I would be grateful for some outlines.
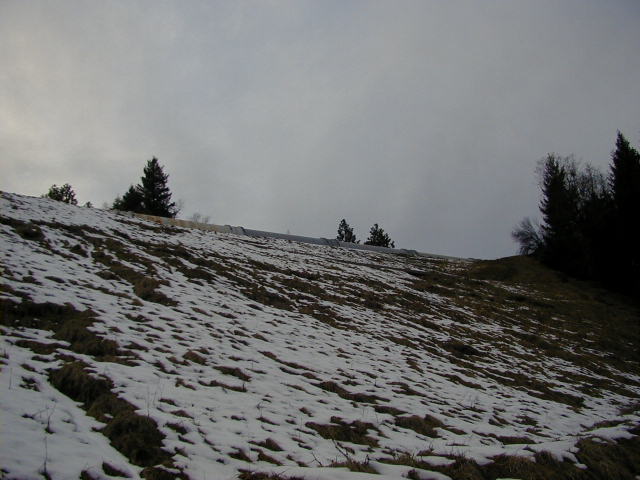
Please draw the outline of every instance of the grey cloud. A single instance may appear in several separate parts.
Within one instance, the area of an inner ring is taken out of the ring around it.
[[[538,196],[533,170],[536,160],[551,151],[575,156],[606,168],[617,128],[635,140],[638,136],[640,61],[638,57],[640,8],[636,2],[540,1],[490,3],[418,1],[380,2],[353,1],[341,2],[281,1],[275,2],[3,2],[0,6],[0,60],[5,67],[0,77],[0,160],[3,172],[1,189],[40,195],[53,183],[72,182],[81,201],[109,202],[139,178],[144,162],[155,154],[166,167],[175,197],[185,199],[185,216],[197,210],[219,222],[304,235],[331,236],[344,216],[363,239],[376,221],[402,246],[449,255],[494,257],[516,252],[508,233],[523,215],[536,215]]]

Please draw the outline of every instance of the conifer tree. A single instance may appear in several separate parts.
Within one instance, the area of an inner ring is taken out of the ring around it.
[[[638,247],[640,240],[640,155],[636,149],[632,147],[622,133],[618,131],[616,143],[616,148],[612,154],[612,160],[609,178],[613,200],[613,222],[616,241],[614,246],[618,258],[616,262],[625,266],[620,269],[618,281],[622,284],[624,289],[639,292],[640,288],[640,253]]]
[[[117,210],[128,211],[139,213],[143,213],[144,210],[143,205],[143,197],[139,186],[135,186],[131,185],[129,189],[122,197],[123,198],[117,197],[115,200],[112,208]]]
[[[360,243],[356,240],[356,236],[353,232],[353,228],[349,226],[349,225],[346,221],[346,219],[342,219],[338,227],[337,235],[336,239],[343,242],[354,243]]]
[[[575,266],[573,261],[575,257],[574,253],[578,243],[577,238],[576,222],[578,210],[577,183],[576,179],[577,173],[576,165],[571,157],[558,157],[553,154],[549,154],[544,162],[542,174],[542,199],[540,207],[544,223],[542,227],[542,237],[544,242],[543,259],[548,265],[576,274],[573,270]]]
[[[167,185],[168,175],[164,173],[163,168],[159,163],[155,156],[147,164],[144,169],[144,174],[141,180],[142,182],[141,187],[142,201],[145,213],[158,216],[174,218],[178,212],[175,202],[171,202],[171,193]]]
[[[630,220],[634,218],[633,213],[638,214],[640,205],[640,155],[637,150],[632,147],[622,133],[618,132],[616,144],[616,149],[612,154],[612,162],[609,180],[612,189],[615,206],[619,213],[625,219]]]
[[[66,183],[63,186],[59,187],[55,184],[51,186],[48,193],[42,196],[44,197],[59,201],[73,205],[77,205],[77,202],[74,190],[73,189],[70,184]]]
[[[363,244],[369,245],[386,247],[391,248],[395,248],[395,243],[390,239],[389,235],[385,233],[383,229],[379,227],[377,223],[372,226],[370,230],[370,234],[368,238]]]
[[[561,157],[551,154],[541,162],[539,170],[542,199],[539,206],[543,219],[543,227],[536,227],[526,218],[512,234],[513,238],[520,243],[520,253],[535,255],[545,264],[576,277],[601,281],[614,289],[640,297],[640,250],[637,246],[640,232],[640,154],[633,147],[619,131],[613,153],[608,180],[600,171],[588,165],[582,167],[571,157]]]
[[[164,173],[163,167],[159,164],[158,159],[154,157],[149,160],[144,168],[144,174],[141,178],[141,184],[135,185],[131,185],[128,191],[121,197],[116,198],[113,204],[113,208],[115,209],[165,217],[174,218],[179,211],[174,202],[171,202],[171,193],[167,185],[168,175]]]

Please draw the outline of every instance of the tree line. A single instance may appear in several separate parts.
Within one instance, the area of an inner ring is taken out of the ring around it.
[[[519,244],[520,253],[534,257],[549,266],[577,278],[599,281],[611,288],[640,297],[640,154],[619,131],[607,175],[589,164],[583,165],[572,156],[563,157],[552,153],[539,162],[537,170],[542,196],[540,208],[543,223],[539,225],[525,217],[511,235]],[[144,168],[140,183],[129,187],[125,193],[114,200],[112,208],[159,216],[174,218],[179,212],[168,186],[168,176],[154,156]],[[376,223],[371,228],[365,244],[395,248],[395,244],[384,230]],[[76,205],[75,193],[69,183],[60,187],[53,185],[45,196]],[[336,239],[345,242],[360,243],[351,226],[343,219],[339,222]]]
[[[390,248],[395,248],[395,244],[384,230],[376,223],[370,229],[369,238],[363,243],[366,245],[380,246]],[[343,242],[350,243],[360,243],[353,231],[353,229],[346,221],[344,218],[339,222],[336,239]]]
[[[539,206],[542,218],[542,225],[537,225],[528,218],[523,219],[519,226],[511,234],[520,246],[520,253],[538,258],[542,263],[577,278],[599,281],[610,288],[636,296],[640,294],[640,154],[619,131],[607,175],[588,164],[583,166],[571,156],[566,157],[550,154],[540,162],[537,171],[541,188],[542,198]]]
[[[143,175],[139,184],[133,185],[121,196],[117,196],[110,208],[112,209],[165,217],[174,218],[179,212],[175,202],[171,201],[172,195],[168,186],[168,175],[164,173],[164,167],[159,164],[157,158],[153,157],[146,165],[143,170]],[[55,184],[50,187],[49,192],[41,196],[77,206],[76,196],[71,185],[67,183],[60,187]],[[85,206],[92,207],[91,202],[87,202]]]
[[[169,175],[164,172],[164,168],[154,156],[144,167],[140,183],[135,185],[130,185],[129,189],[121,196],[116,197],[111,207],[113,209],[164,217],[175,218],[180,210],[171,199],[172,195],[168,186],[168,179]],[[75,193],[70,184],[65,184],[61,187],[53,184],[48,193],[42,196],[70,204],[77,205]],[[377,223],[371,227],[369,236],[363,244],[395,248],[395,244]],[[339,225],[337,239],[344,242],[360,243],[353,231],[344,218]],[[209,218],[197,213],[193,215],[193,221],[208,223]],[[85,206],[91,207],[90,201]]]

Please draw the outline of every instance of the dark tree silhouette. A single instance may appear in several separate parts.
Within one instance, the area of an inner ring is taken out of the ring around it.
[[[577,167],[572,157],[559,157],[553,154],[549,154],[544,162],[542,174],[542,200],[540,204],[540,208],[543,218],[542,235],[545,247],[542,252],[545,263],[551,266],[568,271],[573,270],[573,259],[572,250],[576,248],[577,238],[576,224],[578,209],[578,200],[576,186]]]
[[[42,196],[66,203],[73,205],[77,205],[77,202],[75,194],[70,184],[66,183],[64,185],[59,187],[55,184],[51,186],[48,193]]]
[[[512,233],[512,238],[520,244],[519,253],[522,255],[533,255],[540,251],[543,245],[543,240],[540,226],[534,225],[529,217],[525,217],[520,224]]]
[[[356,236],[353,232],[353,228],[349,226],[349,225],[346,221],[346,219],[342,219],[338,227],[336,239],[340,241],[351,243],[360,243],[356,240]]]
[[[372,226],[370,230],[370,234],[368,238],[364,243],[367,245],[382,246],[382,247],[395,248],[395,243],[390,239],[389,235],[385,233],[383,229],[379,227],[377,223]]]
[[[159,163],[157,158],[153,157],[147,164],[144,169],[144,175],[141,179],[142,182],[141,189],[145,213],[158,216],[174,218],[178,212],[175,202],[171,202],[171,193],[167,185],[168,175],[164,173],[163,168]]]
[[[614,289],[640,297],[640,250],[637,246],[640,232],[640,154],[629,143],[619,131],[613,153],[608,179],[598,170],[588,165],[582,167],[571,157],[561,157],[551,154],[542,160],[538,170],[542,192],[540,206],[543,222],[542,227],[537,227],[527,218],[511,233],[513,237],[520,245],[520,253],[536,256],[545,264],[579,278],[597,280]]]
[[[130,211],[138,213],[144,213],[143,201],[143,197],[139,186],[135,186],[131,185],[129,189],[122,197],[123,198],[117,197],[115,200],[112,208],[118,210],[126,211]]]
[[[171,193],[167,184],[168,179],[168,175],[164,173],[163,167],[158,162],[157,158],[154,157],[149,160],[144,168],[144,174],[141,178],[141,184],[134,186],[130,186],[129,190],[124,194],[122,198],[118,197],[114,202],[113,207],[115,209],[130,211],[164,217],[174,218],[179,211],[174,202],[171,202]]]
[[[612,161],[610,170],[609,181],[612,192],[613,204],[612,224],[614,229],[616,240],[615,244],[616,262],[624,265],[619,274],[620,283],[633,290],[640,292],[640,250],[638,246],[640,237],[640,155],[636,149],[632,147],[622,133],[618,131],[615,149],[612,154]]]

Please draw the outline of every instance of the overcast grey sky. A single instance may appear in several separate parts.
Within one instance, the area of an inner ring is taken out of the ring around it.
[[[0,190],[40,196],[52,184],[71,183],[80,202],[109,203],[139,179],[145,162],[155,155],[165,167],[174,199],[184,200],[183,218],[197,211],[211,216],[213,222],[311,236],[334,236],[339,220],[345,217],[362,240],[377,221],[399,246],[447,255],[492,258],[516,253],[509,231],[525,216],[536,216],[539,193],[534,175],[535,161],[552,151],[607,168],[618,128],[637,146],[640,135],[640,2],[590,0],[472,1],[387,0],[195,1],[0,1]]]

